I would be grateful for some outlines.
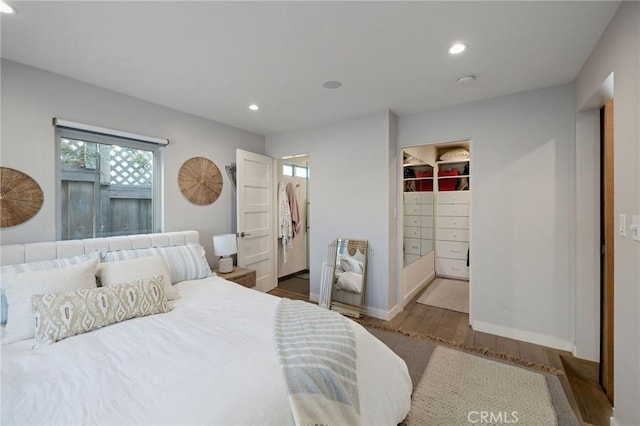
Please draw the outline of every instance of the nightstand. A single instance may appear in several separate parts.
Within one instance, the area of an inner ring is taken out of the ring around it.
[[[255,287],[256,283],[256,271],[251,269],[238,267],[234,267],[233,271],[229,273],[221,273],[217,270],[214,270],[215,273],[222,278],[250,288]]]

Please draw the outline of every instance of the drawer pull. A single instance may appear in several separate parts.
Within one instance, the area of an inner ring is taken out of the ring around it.
[[[454,271],[458,271],[461,269],[457,267],[452,267],[450,268]]]
[[[454,253],[459,253],[460,251],[456,249],[452,249],[451,252]]]

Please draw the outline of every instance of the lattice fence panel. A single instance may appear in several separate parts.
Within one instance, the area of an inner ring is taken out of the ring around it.
[[[114,145],[111,150],[109,163],[110,167],[111,185],[151,186],[152,182],[152,153],[150,152],[116,146]]]

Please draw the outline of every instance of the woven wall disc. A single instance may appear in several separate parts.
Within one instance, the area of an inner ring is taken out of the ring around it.
[[[37,214],[42,207],[44,199],[42,190],[36,181],[26,174],[14,169],[4,167],[0,167],[0,211],[1,223],[0,227],[4,228],[18,225],[27,221]]]
[[[365,253],[366,245],[367,247],[367,242],[363,240],[350,240],[349,239],[347,248],[349,255],[354,256],[356,255],[357,251],[359,251],[363,254]]]
[[[221,173],[217,166],[209,159],[202,157],[193,157],[183,163],[179,171],[178,178],[179,187],[184,196],[191,202],[198,205],[209,205],[216,201],[222,191],[223,181]]]

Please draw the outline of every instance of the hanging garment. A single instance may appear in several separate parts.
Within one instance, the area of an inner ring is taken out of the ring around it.
[[[278,238],[280,238],[282,242],[283,252],[283,259],[284,263],[287,263],[287,250],[292,247],[293,229],[291,215],[291,211],[289,205],[289,200],[287,195],[285,183],[281,182],[278,188]]]
[[[301,226],[298,204],[296,194],[295,187],[292,183],[288,183],[286,187],[286,191],[291,217],[293,231],[292,236],[294,238],[300,232]]]

